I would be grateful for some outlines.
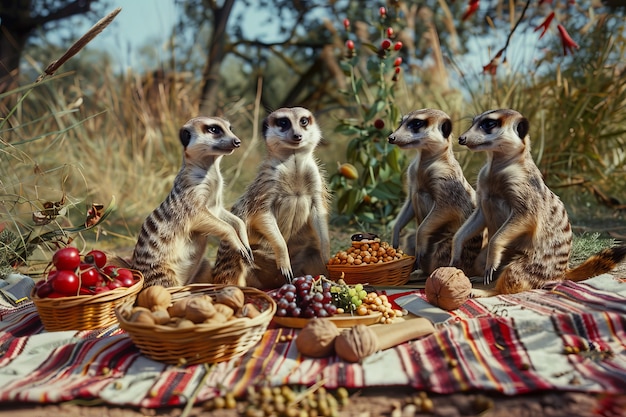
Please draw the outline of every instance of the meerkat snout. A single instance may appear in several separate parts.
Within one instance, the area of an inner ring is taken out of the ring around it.
[[[396,137],[392,134],[388,136],[388,142],[392,144],[396,141]]]
[[[460,136],[458,140],[458,143],[461,145],[465,145],[466,143],[466,137],[464,136]]]
[[[237,138],[233,138],[232,141],[232,143],[233,147],[237,148],[240,147],[241,144],[241,140]]]

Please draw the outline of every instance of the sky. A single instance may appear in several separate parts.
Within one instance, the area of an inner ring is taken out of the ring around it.
[[[174,0],[110,0],[110,9],[106,10],[105,15],[109,13],[118,7],[122,8],[121,12],[117,15],[111,24],[90,43],[88,47],[107,50],[121,65],[132,66],[138,64],[134,61],[132,52],[143,46],[153,45],[157,51],[167,41],[176,20],[176,11]]]

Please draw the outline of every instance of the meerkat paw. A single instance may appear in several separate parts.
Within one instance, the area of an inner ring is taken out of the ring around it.
[[[291,267],[289,266],[280,267],[281,273],[285,278],[286,282],[291,283],[294,277],[293,278],[293,273]]]
[[[495,271],[495,268],[491,267],[487,267],[489,268],[486,268],[484,279],[484,283],[485,285],[489,285],[492,281],[493,279],[493,275]]]
[[[417,254],[416,253],[415,258],[413,265],[413,271],[419,270],[421,266],[421,262],[422,256],[421,254]]]
[[[251,248],[247,247],[243,248],[245,249],[240,249],[239,254],[240,252],[241,257],[250,265],[254,265],[254,257]]]

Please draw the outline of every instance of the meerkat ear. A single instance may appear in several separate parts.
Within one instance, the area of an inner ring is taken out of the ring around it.
[[[516,128],[518,135],[521,139],[525,138],[529,131],[529,122],[526,118],[522,117],[518,123]]]
[[[188,129],[184,127],[180,129],[179,133],[179,137],[182,144],[185,149],[189,144],[191,139],[191,133]]]
[[[452,123],[450,120],[446,120],[442,123],[441,128],[441,129],[443,136],[443,137],[447,139],[450,135],[452,130]]]
[[[263,120],[262,129],[262,134],[263,138],[266,138],[267,136],[267,132],[269,128],[269,117],[267,117]]]

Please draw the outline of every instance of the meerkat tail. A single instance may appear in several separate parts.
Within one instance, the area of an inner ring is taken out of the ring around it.
[[[581,264],[574,268],[567,271],[565,275],[565,279],[573,281],[579,281],[609,272],[615,268],[618,264],[626,258],[626,245],[623,245],[605,249],[593,255]]]

